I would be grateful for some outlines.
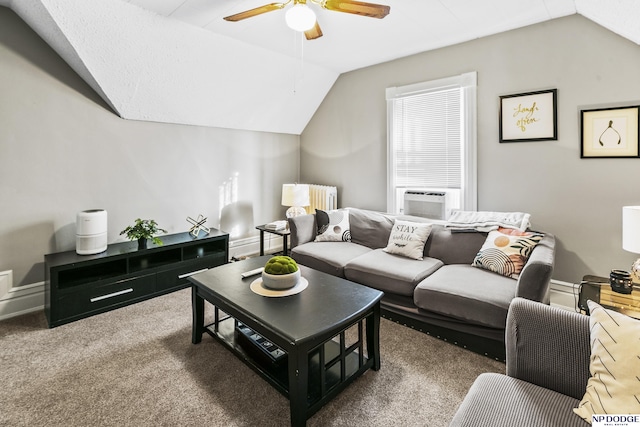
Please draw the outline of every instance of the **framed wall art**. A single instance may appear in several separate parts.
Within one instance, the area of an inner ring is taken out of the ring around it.
[[[500,143],[557,140],[557,89],[556,89],[510,95],[500,96],[499,129]]]
[[[639,122],[640,106],[631,106],[629,107],[606,108],[581,111],[581,158],[640,158],[639,141]]]

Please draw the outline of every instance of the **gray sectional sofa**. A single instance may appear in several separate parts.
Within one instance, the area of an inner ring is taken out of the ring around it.
[[[388,253],[383,250],[387,245],[395,218],[418,222],[435,222],[418,217],[393,215],[369,210],[349,208],[350,242],[340,241],[316,242],[317,227],[315,214],[289,218],[291,236],[291,256],[300,264],[383,291],[382,316],[500,360],[504,360],[504,337],[507,313],[511,301],[517,296],[549,304],[549,285],[554,262],[555,240],[553,236],[545,233],[543,239],[533,250],[518,279],[503,276],[471,265],[475,257],[487,238],[487,232],[454,232],[442,223],[435,223],[424,248],[424,259],[416,260]]]
[[[449,427],[501,427],[524,426],[551,427],[586,427],[590,425],[572,411],[577,408],[585,392],[590,375],[590,337],[588,316],[520,298],[516,298],[511,304],[507,319],[506,342],[506,374],[488,373],[481,374],[471,387],[451,422]]]

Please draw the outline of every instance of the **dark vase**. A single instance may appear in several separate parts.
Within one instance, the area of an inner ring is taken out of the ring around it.
[[[613,269],[610,274],[610,285],[613,291],[624,294],[631,294],[633,288],[631,274],[626,271]]]
[[[145,238],[139,238],[138,241],[138,249],[146,249],[147,247],[147,239]]]

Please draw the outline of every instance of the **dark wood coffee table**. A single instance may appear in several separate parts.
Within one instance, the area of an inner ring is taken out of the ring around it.
[[[266,297],[255,294],[249,286],[259,275],[241,279],[241,273],[263,266],[270,257],[266,256],[223,265],[191,276],[193,315],[192,343],[199,344],[205,331],[219,341],[290,400],[291,426],[305,426],[307,419],[369,368],[380,370],[379,340],[380,302],[383,292],[301,266],[301,275],[309,281],[308,287],[299,294],[282,297]],[[265,353],[244,334],[238,332],[237,326],[239,322],[286,353],[285,357],[274,359],[260,356]],[[215,306],[213,323],[204,325],[204,300]],[[357,330],[356,337],[349,345],[346,338],[353,336],[351,329]]]

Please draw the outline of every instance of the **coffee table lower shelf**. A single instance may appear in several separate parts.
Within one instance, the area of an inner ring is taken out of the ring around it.
[[[291,426],[304,427],[311,416],[368,369],[380,370],[379,328],[382,292],[300,265],[301,274],[313,284],[302,293],[283,298],[265,298],[250,291],[251,278],[243,278],[241,274],[264,265],[269,259],[265,256],[231,263],[190,276],[192,287],[192,344],[198,344],[206,332],[221,343],[289,400]],[[263,343],[263,339],[278,347],[284,354],[272,355],[254,345]],[[213,323],[205,322],[205,303],[213,309]],[[261,336],[256,337],[248,331],[236,331],[237,321]]]
[[[344,332],[312,350],[308,355],[309,371],[307,399],[309,417],[360,375],[373,366],[373,361],[363,354],[363,340],[362,321],[356,325],[358,329],[358,340],[346,349],[344,343],[346,339]],[[289,380],[287,360],[287,356],[275,361],[268,358],[256,344],[251,342],[236,329],[237,320],[230,316],[222,315],[218,321],[205,326],[205,331],[222,344],[268,382],[285,397],[289,398]],[[340,363],[343,356],[345,363]],[[343,347],[345,352],[340,352]]]

